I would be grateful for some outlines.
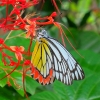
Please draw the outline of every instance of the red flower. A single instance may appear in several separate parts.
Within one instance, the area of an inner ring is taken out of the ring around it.
[[[3,44],[4,42],[4,41],[1,37],[0,39],[0,44]]]
[[[29,60],[25,60],[24,62],[24,66],[25,64],[26,66],[31,64],[31,61]]]
[[[25,25],[25,28],[27,31],[26,37],[29,37],[30,35],[35,36],[35,34],[36,22],[35,21],[31,21],[27,19],[27,22],[31,25]]]
[[[15,46],[10,46],[11,49],[13,49],[11,50],[15,52],[16,59],[21,60],[23,60],[22,52],[24,51],[24,47],[22,46],[19,47]]]

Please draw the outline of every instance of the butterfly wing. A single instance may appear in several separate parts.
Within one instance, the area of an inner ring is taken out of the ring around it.
[[[56,40],[52,38],[47,38],[48,42],[49,40],[49,45],[52,49],[53,52],[54,50],[53,54],[53,58],[54,60],[53,65],[54,63],[54,68],[53,68],[55,72],[54,77],[64,83],[68,85],[72,84],[72,81],[75,80],[80,80],[84,78],[84,73],[81,67],[80,66],[72,56],[65,48],[65,47]]]
[[[34,78],[35,79],[40,83],[44,85],[52,83],[54,79],[53,76],[53,65],[52,61],[53,61],[52,57],[52,53],[49,48],[48,45],[48,41],[44,40],[46,41],[44,42],[41,41],[41,42],[37,40],[36,43],[33,54],[32,55],[32,60],[31,58],[32,66],[31,64],[32,75]]]
[[[32,55],[32,65],[33,65],[35,66],[31,68],[32,70],[32,75],[34,75],[34,78],[38,80],[39,82],[40,83],[44,85],[47,84],[52,83],[54,80],[55,79],[59,80],[64,83],[68,85],[72,84],[72,81],[75,80],[80,80],[84,78],[84,73],[80,66],[79,65],[71,55],[65,48],[65,47],[56,40],[52,38],[48,37],[49,38],[43,37],[45,38],[38,39],[40,40],[36,42],[36,47],[35,45],[34,51]]]

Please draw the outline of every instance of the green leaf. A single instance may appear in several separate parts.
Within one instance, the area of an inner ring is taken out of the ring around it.
[[[88,11],[84,16],[81,21],[79,27],[81,27],[85,26],[89,17],[90,17],[91,11]]]
[[[4,10],[5,10],[5,6],[0,6],[0,12]]]
[[[40,85],[37,81],[32,78],[27,76],[25,79],[26,81],[26,91],[32,95],[36,93],[35,92],[36,88],[40,86]]]
[[[1,66],[0,71],[0,79],[4,76],[6,75],[6,74],[2,68],[5,67],[3,63],[0,61],[0,68]],[[0,80],[0,85],[2,87],[4,87],[6,85],[7,81],[6,77],[5,79]]]
[[[79,0],[77,5],[78,11],[86,13],[88,11],[91,4],[91,0],[87,0],[85,3],[84,0]]]
[[[22,97],[11,87],[6,86],[2,88],[0,86],[0,100],[22,100]]]
[[[100,40],[100,35],[97,35],[99,34],[93,31],[89,31],[79,30],[73,28],[71,29],[70,30],[72,35],[70,35],[70,33],[66,31],[65,31],[68,38],[73,46],[77,49],[87,50],[91,50],[98,53],[100,52],[100,44],[99,46]],[[67,50],[74,50],[71,46],[70,43],[68,46],[68,42],[65,38],[65,41],[67,45]],[[71,47],[71,49],[69,48]]]
[[[76,61],[79,61],[82,67],[87,68],[91,70],[93,70],[91,71],[98,73],[96,72],[100,72],[100,67],[98,67],[100,64],[100,54],[94,52],[89,50],[79,50],[78,52],[84,57],[82,58],[74,51],[72,52],[73,56],[78,60]]]
[[[0,80],[0,86],[3,87],[7,84],[7,78],[3,78],[5,79]],[[0,79],[7,74],[0,68]]]
[[[60,100],[62,99],[58,97],[60,96],[55,94],[55,93],[47,91],[43,91],[45,92],[38,93],[30,97],[30,100]],[[25,100],[26,100],[26,99],[25,98]]]
[[[10,80],[12,87],[22,96],[24,96],[23,84],[22,83],[22,73],[21,73],[16,70],[11,74],[11,75],[14,80],[15,81]]]
[[[24,82],[26,90],[26,92],[27,92],[33,95],[35,92],[36,88],[40,86],[40,84],[38,83],[32,78],[28,76],[25,77],[25,82]],[[19,90],[13,82],[12,85],[21,96],[24,96],[23,83],[22,78],[22,74],[16,71],[11,74],[11,75],[15,80],[16,78],[16,83],[20,86]],[[26,84],[25,85],[25,83],[26,83]]]
[[[9,46],[24,46],[25,49],[27,49],[29,45],[30,41],[31,40],[24,38],[20,37],[16,37],[14,38],[9,39],[4,43],[7,44]]]
[[[78,48],[85,50],[92,50],[96,52],[100,52],[100,44],[99,46],[100,40],[100,36],[96,33],[92,31],[80,31],[79,33],[80,47]]]
[[[23,39],[25,36],[25,32],[22,30],[13,30],[9,32],[10,35],[9,36],[10,40],[11,38],[20,37],[21,37],[21,34],[24,35]]]
[[[66,16],[69,27],[77,28],[77,25],[67,16]]]

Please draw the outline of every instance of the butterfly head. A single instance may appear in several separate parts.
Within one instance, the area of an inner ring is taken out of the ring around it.
[[[39,29],[37,30],[36,31],[36,38],[39,39],[44,37],[48,37],[47,32],[47,31],[43,29]]]

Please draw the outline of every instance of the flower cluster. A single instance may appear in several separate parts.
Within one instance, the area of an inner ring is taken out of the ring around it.
[[[21,17],[22,14],[24,10],[32,6],[39,4],[39,1],[42,1],[40,0],[1,0],[0,5],[1,6],[6,6],[6,11],[7,15],[6,13],[6,18],[4,18],[0,19],[0,28],[3,28],[5,30],[11,30],[26,29],[27,31],[27,28],[30,28],[26,26],[26,22],[28,22],[33,28],[36,27],[36,24],[41,24],[37,22],[38,23],[35,23],[36,21],[46,19],[50,21],[52,21],[52,19],[50,18],[44,17],[46,18],[40,18],[37,16],[38,17],[31,19],[27,19],[34,15],[35,14],[31,14],[31,15],[24,18]],[[56,0],[51,0],[58,12],[59,12],[59,10],[55,1]],[[13,8],[9,14],[8,15],[9,6],[12,6]],[[48,23],[45,23],[45,25],[48,25]],[[56,16],[54,15],[52,16],[50,17],[52,17]],[[41,25],[43,24],[42,22]]]
[[[37,0],[28,1],[30,0],[26,1],[28,0],[1,0],[0,5],[1,6],[6,6],[6,11],[7,15],[6,13],[6,18],[2,18],[0,21],[0,28],[8,29],[9,30],[13,30],[17,28],[14,28],[20,24],[20,22],[21,18],[20,20],[21,13],[24,9],[29,8],[31,6],[33,6],[39,3],[39,1]],[[13,8],[9,14],[8,15],[9,6],[12,6]]]

